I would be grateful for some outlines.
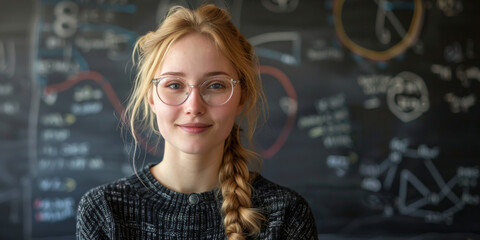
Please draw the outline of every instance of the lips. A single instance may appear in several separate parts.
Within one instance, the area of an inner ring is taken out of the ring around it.
[[[183,130],[189,133],[200,133],[205,131],[212,126],[211,124],[197,123],[188,123],[184,124],[179,124],[178,126]]]

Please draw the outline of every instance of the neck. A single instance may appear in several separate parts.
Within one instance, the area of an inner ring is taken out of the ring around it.
[[[174,191],[184,193],[198,193],[213,190],[219,186],[218,175],[223,156],[223,144],[214,149],[206,153],[198,154],[190,154],[179,151],[166,142],[164,154],[162,162],[153,167],[151,171],[154,177],[164,186]]]

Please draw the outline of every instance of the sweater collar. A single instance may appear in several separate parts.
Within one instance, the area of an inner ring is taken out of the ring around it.
[[[150,190],[156,195],[166,200],[173,201],[186,204],[191,204],[191,196],[195,194],[195,198],[198,200],[196,204],[211,203],[216,203],[222,199],[221,193],[219,189],[216,189],[204,192],[198,193],[191,193],[189,194],[177,192],[168,188],[164,186],[159,182],[155,178],[151,173],[150,168],[154,167],[157,163],[149,163],[139,172],[139,176],[149,190]]]

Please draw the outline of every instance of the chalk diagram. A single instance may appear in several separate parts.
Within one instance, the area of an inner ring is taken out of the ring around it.
[[[78,90],[74,96],[78,99],[83,97],[81,96],[87,96],[95,95],[99,96],[98,98],[102,97],[104,92],[105,93],[109,101],[119,116],[123,116],[125,109],[121,103],[117,95],[109,82],[105,80],[103,76],[97,72],[93,71],[83,71],[71,76],[66,80],[64,82],[48,85],[44,88],[44,101],[54,103],[57,95],[72,88],[76,85],[82,82],[89,81],[93,81],[101,87],[102,91],[96,91],[88,85],[82,89]],[[142,146],[150,153],[156,155],[160,153],[145,140],[139,136],[139,141]],[[75,106],[71,108],[74,113],[79,107],[75,108]]]
[[[369,75],[362,75],[358,77],[357,82],[363,89],[364,94],[369,98],[363,102],[365,109],[372,109],[380,107],[381,101],[379,98],[380,95],[386,95],[386,103],[390,111],[399,119],[404,122],[410,122],[418,118],[430,109],[429,91],[422,77],[410,71],[403,71],[394,76],[377,74]]]
[[[279,61],[284,64],[297,66],[301,64],[301,37],[299,33],[295,32],[271,32],[254,36],[249,38],[248,41],[255,47],[255,51],[258,56],[274,60]],[[290,44],[290,52],[283,52],[276,50],[270,49],[262,46],[262,45],[276,42],[281,42]]]
[[[280,83],[285,95],[279,97],[277,92],[275,96],[266,96],[271,102],[276,102],[280,108],[280,112],[286,115],[286,119],[282,129],[276,138],[270,146],[266,147],[258,143],[259,151],[264,158],[271,158],[279,151],[287,139],[294,126],[297,112],[298,102],[296,92],[287,75],[279,69],[272,66],[267,66],[263,65],[258,68],[262,76],[264,87],[266,80],[272,78]],[[271,32],[250,37],[248,40],[253,46],[259,58],[266,58],[278,61],[287,65],[299,65],[301,57],[301,48],[300,35],[295,32]],[[283,52],[265,47],[263,46],[273,42],[280,42],[292,45],[291,46],[291,52]]]
[[[338,0],[333,7],[335,31],[340,41],[349,49],[356,54],[372,60],[384,61],[395,57],[401,54],[416,41],[419,32],[421,28],[423,13],[422,0],[400,1],[374,0],[370,1],[358,1]],[[353,18],[346,18],[346,16],[356,16]],[[359,15],[358,9],[363,9]],[[355,12],[355,14],[349,14],[349,12]]]
[[[360,174],[363,178],[361,184],[361,188],[372,193],[380,193],[398,189],[391,201],[383,199],[375,194],[371,194],[365,203],[372,208],[383,208],[383,216],[392,217],[396,210],[398,214],[422,219],[427,223],[438,223],[453,224],[455,215],[469,206],[478,206],[480,202],[478,183],[480,172],[477,166],[458,166],[455,175],[449,179],[444,178],[435,165],[435,159],[440,155],[440,149],[436,147],[429,147],[423,144],[415,148],[411,147],[408,139],[393,138],[390,142],[390,155],[379,164],[373,164],[361,163],[359,167]],[[415,161],[425,169],[421,174],[400,166],[407,161]]]
[[[419,117],[430,108],[428,90],[422,78],[419,76],[411,72],[404,71],[398,74],[390,80],[390,85],[387,91],[387,103],[390,110],[397,117],[404,122],[408,122],[418,118]]]

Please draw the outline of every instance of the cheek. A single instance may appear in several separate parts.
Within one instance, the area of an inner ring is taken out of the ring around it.
[[[168,133],[168,126],[170,126],[174,121],[175,115],[176,117],[175,112],[170,109],[166,108],[160,104],[156,104],[154,108],[153,109],[156,116],[156,120],[158,129],[162,135],[164,135]]]
[[[229,104],[215,113],[211,114],[214,116],[220,116],[217,120],[217,121],[222,123],[224,129],[229,132],[235,121],[239,107],[235,104]]]

